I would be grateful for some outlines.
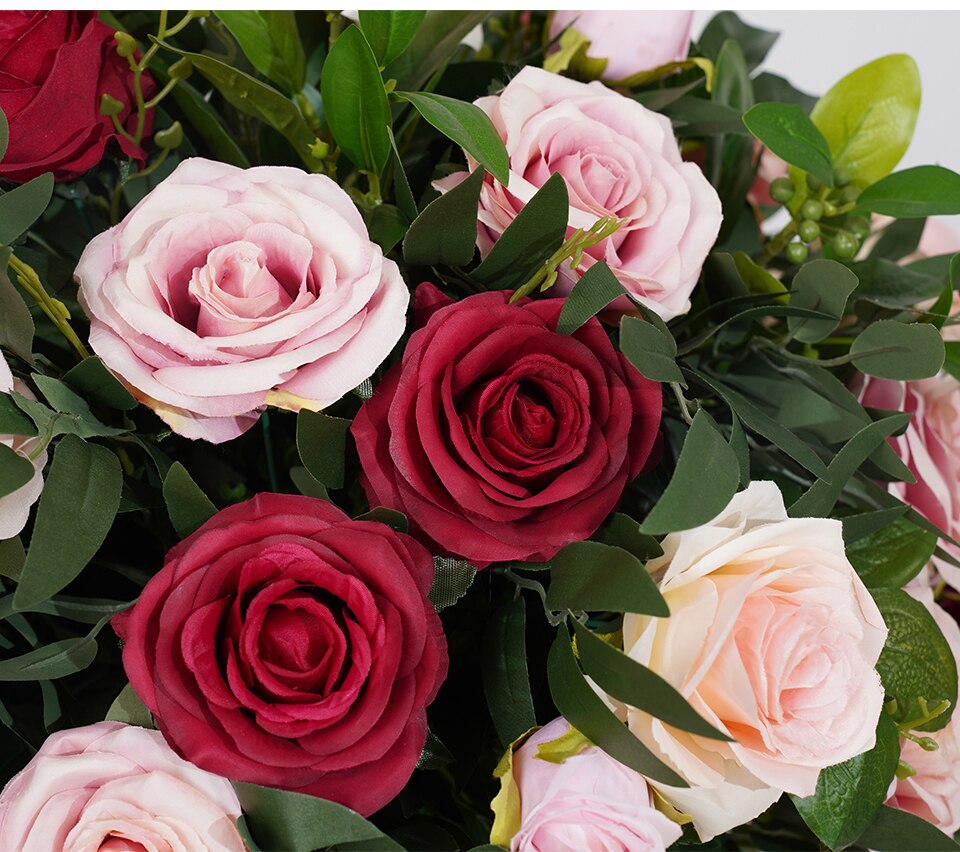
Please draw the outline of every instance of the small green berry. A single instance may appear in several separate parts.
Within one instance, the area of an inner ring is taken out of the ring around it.
[[[834,180],[834,186],[838,188],[842,188],[848,185],[852,178],[850,171],[847,168],[839,167],[834,170],[833,176]]]
[[[824,213],[824,217],[829,218],[834,217],[837,213],[837,208],[834,204],[829,201],[824,201],[823,204]]]
[[[798,227],[798,232],[801,240],[805,243],[810,243],[816,240],[820,235],[820,227],[817,222],[810,220],[803,220]]]
[[[837,256],[841,259],[850,259],[854,257],[860,247],[857,239],[854,234],[844,231],[840,231],[834,237],[832,242],[833,248]]]
[[[824,211],[824,206],[822,202],[813,199],[809,199],[803,203],[801,210],[801,214],[804,219],[812,220],[816,221],[822,218]]]
[[[806,179],[807,185],[811,191],[816,192],[820,190],[824,186],[823,182],[811,174],[807,174]]]
[[[847,219],[846,228],[861,239],[865,239],[870,233],[871,229],[869,220],[862,216],[855,216]]]
[[[794,264],[800,264],[804,262],[808,255],[808,250],[807,246],[799,242],[790,242],[786,248],[786,256],[789,261]]]
[[[845,204],[852,203],[858,199],[862,191],[858,187],[851,185],[848,186],[844,187],[840,194],[840,201]]]
[[[787,204],[792,200],[795,194],[796,190],[794,183],[788,178],[784,177],[779,177],[771,182],[769,190],[771,197],[782,204]]]

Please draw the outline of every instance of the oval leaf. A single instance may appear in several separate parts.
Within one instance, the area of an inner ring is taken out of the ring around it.
[[[175,462],[168,471],[163,483],[163,495],[171,521],[177,533],[181,538],[186,538],[217,512],[217,508],[191,477],[184,466],[179,462]]]
[[[909,218],[920,218],[936,215],[951,215],[960,214],[960,175],[944,167],[933,165],[924,165],[896,172],[866,188],[858,199],[857,205],[860,209],[902,219]]]
[[[927,323],[906,324],[891,320],[881,320],[867,327],[854,341],[850,349],[854,364],[864,373],[881,378],[904,381],[918,380],[936,375],[945,361],[945,351],[942,337],[935,327]]]
[[[12,243],[31,227],[46,209],[52,197],[54,185],[53,174],[48,172],[37,177],[22,185],[0,195],[0,244],[8,245]]]
[[[361,27],[381,67],[385,66],[401,55],[413,40],[426,15],[426,11],[394,10],[375,11],[369,10],[365,11],[361,10],[358,14]]]
[[[804,111],[798,106],[780,103],[759,103],[743,114],[743,122],[753,135],[775,154],[785,161],[813,175],[829,186],[833,186],[833,169],[832,156],[826,140]]]

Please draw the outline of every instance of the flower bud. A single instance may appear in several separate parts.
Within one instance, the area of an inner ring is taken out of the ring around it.
[[[132,57],[137,49],[137,41],[129,34],[122,31],[117,31],[114,36],[117,46],[117,53],[124,58]]]
[[[106,116],[117,116],[123,111],[124,107],[123,103],[105,92],[101,97],[100,104],[100,114]]]
[[[175,121],[171,126],[162,130],[155,132],[153,136],[153,140],[158,147],[162,149],[175,149],[183,142],[183,132],[182,127],[179,121]]]

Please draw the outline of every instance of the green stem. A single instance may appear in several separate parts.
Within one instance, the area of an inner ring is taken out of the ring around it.
[[[766,243],[763,250],[756,260],[757,265],[764,266],[781,252],[797,231],[797,223],[792,219],[783,229]]]

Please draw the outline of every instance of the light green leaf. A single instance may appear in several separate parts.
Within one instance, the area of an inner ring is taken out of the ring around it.
[[[386,66],[402,54],[412,42],[426,15],[426,11],[392,10],[375,11],[362,9],[359,13],[360,25],[381,67]]]
[[[173,526],[180,538],[185,538],[191,534],[217,512],[216,507],[190,476],[185,467],[179,462],[175,462],[170,468],[164,479],[162,488],[164,500]]]
[[[951,215],[960,214],[960,175],[944,167],[933,165],[924,165],[891,174],[867,187],[857,200],[858,209],[899,218],[920,218],[937,215]]]
[[[867,327],[854,341],[850,349],[854,365],[866,374],[891,380],[910,381],[935,376],[944,364],[945,350],[941,335],[935,327],[926,323],[905,324],[892,320],[881,320]]]
[[[753,135],[775,154],[785,161],[813,175],[829,186],[833,186],[833,168],[831,152],[826,140],[804,111],[798,106],[780,103],[759,103],[743,114],[743,122]]]
[[[741,251],[735,251],[732,256],[736,271],[749,293],[758,295],[765,294],[775,294],[778,301],[786,303],[787,299],[787,289],[783,283],[764,268],[758,265],[745,253]]]
[[[291,11],[273,11],[235,10],[231,11],[215,11],[217,16],[236,39],[247,58],[258,71],[278,84],[291,95],[297,94],[304,85],[306,60],[297,27],[295,13]]]
[[[475,253],[477,238],[477,214],[484,173],[479,167],[458,185],[430,203],[412,223],[403,242],[403,253],[405,261],[410,265],[431,266],[437,264],[452,266],[465,266],[471,261]]]
[[[518,597],[494,609],[490,617],[481,650],[481,668],[486,701],[501,743],[506,748],[516,739],[537,724],[531,691],[527,664],[525,603],[523,597]]]
[[[344,478],[344,458],[346,450],[346,436],[352,421],[302,409],[297,416],[297,431],[296,436],[298,452],[305,467],[314,478],[328,488],[339,488],[343,486]]]

